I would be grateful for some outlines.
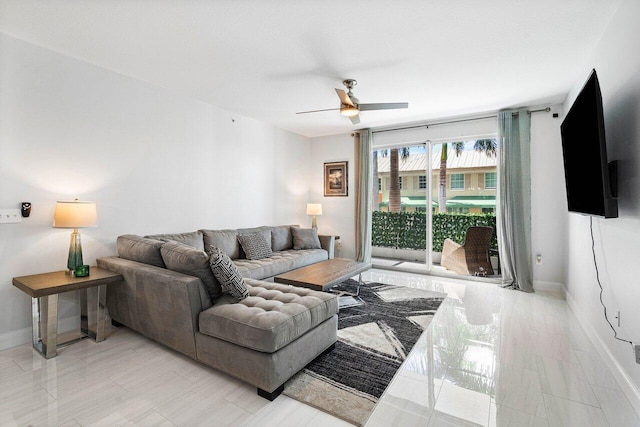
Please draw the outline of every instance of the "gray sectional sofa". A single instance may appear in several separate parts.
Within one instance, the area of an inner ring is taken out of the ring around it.
[[[98,258],[97,266],[123,275],[122,283],[108,286],[106,301],[109,315],[115,325],[124,325],[160,343],[214,368],[218,369],[257,387],[260,395],[271,400],[281,392],[286,381],[320,354],[333,348],[337,338],[337,321],[338,303],[336,295],[275,283],[269,280],[274,275],[332,258],[334,241],[332,236],[317,236],[317,243],[295,241],[301,230],[295,226],[272,226],[232,230],[199,230],[187,233],[142,236],[122,235],[117,238],[117,256]],[[239,300],[224,292],[211,271],[205,249],[209,246],[219,248],[231,258],[249,291],[249,297]],[[259,259],[247,259],[237,236],[260,233],[271,242],[272,255]]]

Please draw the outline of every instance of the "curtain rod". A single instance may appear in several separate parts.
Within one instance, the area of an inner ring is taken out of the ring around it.
[[[379,133],[409,129],[421,128],[426,127],[441,125],[458,123],[471,121],[488,119],[497,117],[495,114],[490,116],[486,116],[464,119],[433,123],[418,125],[396,128],[385,129],[376,131],[372,131],[372,133]],[[528,114],[539,112],[551,112],[550,106],[545,108],[538,109],[532,110],[527,110]],[[519,112],[514,112],[511,116],[518,116]]]

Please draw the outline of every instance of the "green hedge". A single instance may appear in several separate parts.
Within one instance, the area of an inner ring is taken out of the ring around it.
[[[374,211],[372,226],[372,246],[425,250],[426,245],[426,212],[402,212],[394,213],[390,212]],[[496,230],[496,218],[494,214],[466,214],[444,213],[434,213],[432,222],[433,228],[433,251],[441,252],[445,238],[449,238],[463,244],[467,228],[471,226],[491,226]],[[497,238],[495,232],[492,240],[491,247],[497,250]]]

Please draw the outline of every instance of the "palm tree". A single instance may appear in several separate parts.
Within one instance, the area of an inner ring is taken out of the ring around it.
[[[449,144],[446,143],[442,144],[440,160],[439,182],[438,191],[438,210],[441,214],[446,212],[446,171],[447,167],[446,165],[448,157],[448,148]],[[460,155],[464,148],[464,142],[459,141],[451,143],[452,147],[455,151],[456,156]]]
[[[401,212],[401,195],[399,171],[399,156],[404,161],[409,157],[410,153],[408,147],[391,149],[390,153],[390,176],[389,199],[389,212]]]
[[[474,150],[480,152],[485,152],[486,155],[490,157],[492,156],[496,156],[497,152],[497,143],[496,139],[481,139],[475,141],[474,146]]]

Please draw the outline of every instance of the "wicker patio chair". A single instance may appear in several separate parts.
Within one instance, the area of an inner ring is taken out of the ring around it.
[[[472,226],[467,229],[466,233],[465,242],[461,245],[450,239],[445,239],[443,247],[441,261],[441,266],[459,274],[483,276],[493,275],[494,273],[490,260],[489,252],[491,239],[494,231],[493,227],[485,226]]]

